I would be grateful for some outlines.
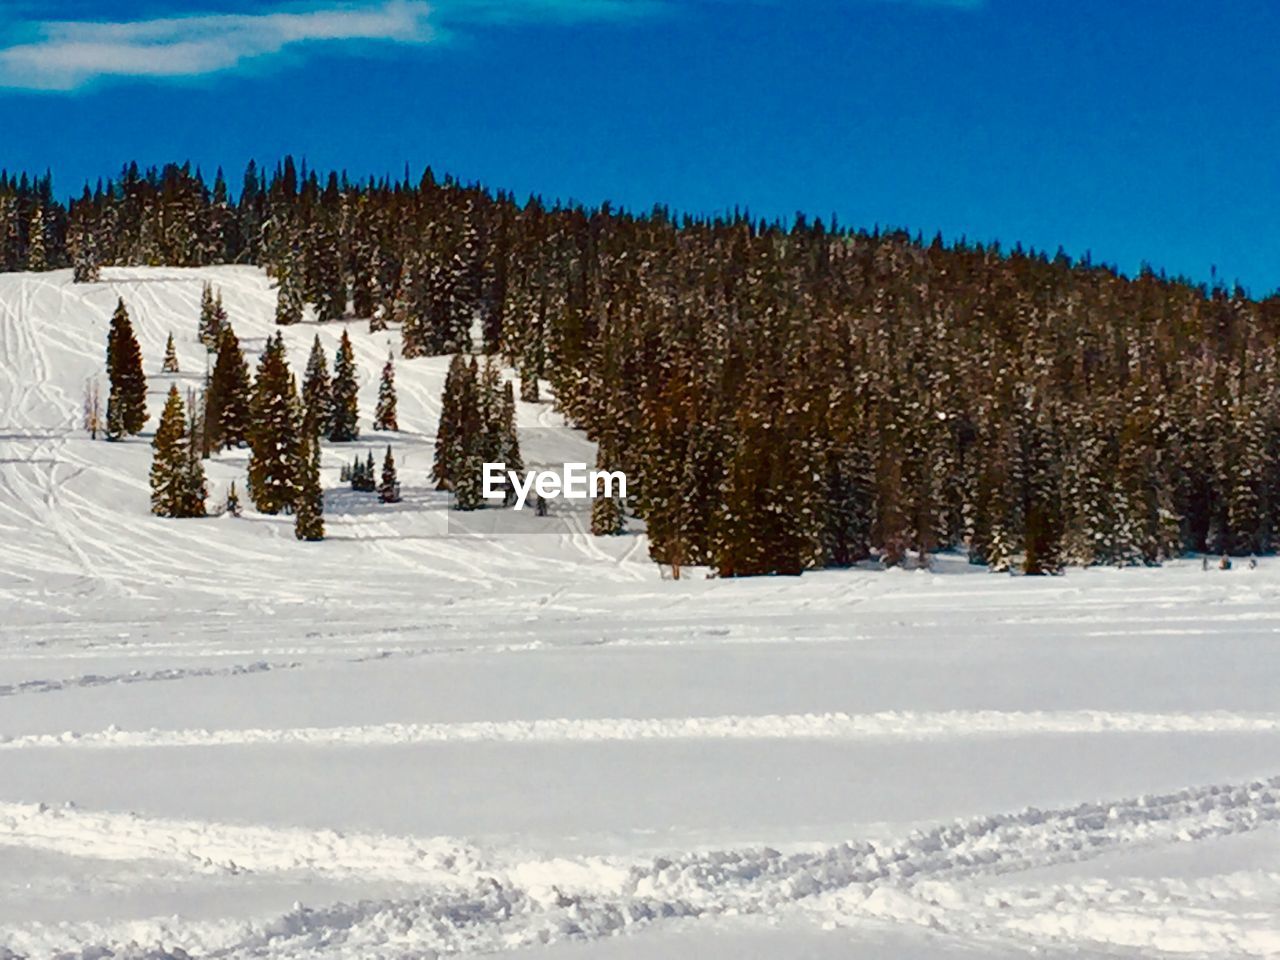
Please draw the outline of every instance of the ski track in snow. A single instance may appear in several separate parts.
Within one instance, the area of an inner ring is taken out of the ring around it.
[[[322,728],[295,727],[275,729],[106,730],[0,737],[0,751],[49,748],[118,749],[286,745],[307,747],[496,742],[503,743],[614,742],[691,740],[901,740],[908,741],[1058,735],[1155,734],[1251,734],[1280,732],[1280,714],[1241,714],[1222,711],[1196,714],[1124,713],[1084,710],[1080,711],[955,711],[933,712],[890,711],[868,714],[840,713],[670,718],[571,718],[443,723],[402,723]]]
[[[651,859],[588,858],[543,860],[483,854],[459,841],[258,828],[0,804],[0,844],[116,860],[165,860],[203,871],[352,873],[420,886],[412,896],[303,908],[267,921],[182,923],[176,919],[131,922],[125,925],[25,925],[10,932],[8,949],[18,956],[33,950],[124,951],[126,957],[182,957],[181,951],[204,957],[420,957],[499,950],[569,939],[597,939],[637,928],[657,920],[774,914],[797,908],[823,923],[847,923],[862,916],[989,933],[953,886],[969,877],[1005,876],[1055,864],[1085,861],[1117,849],[1186,843],[1243,834],[1280,822],[1279,777],[1239,784],[1216,785],[1047,811],[1034,808],[942,824],[895,840],[859,841],[789,852],[763,847],[692,852]],[[1230,948],[1221,954],[1248,956],[1280,935],[1280,917],[1245,928],[1184,923],[1181,942]],[[1044,933],[1044,905],[1030,892],[1021,894],[1023,912],[993,894],[976,902],[1004,911],[999,921],[1015,938]],[[1122,927],[1127,947],[1168,948],[1171,927],[1154,921]],[[1061,918],[1058,929],[1116,941],[1101,921],[1085,910]],[[1054,897],[1086,906],[1106,900],[1106,890],[1063,887]],[[1280,878],[1267,874],[1236,879],[1237,887],[1280,889]],[[1176,891],[1183,901],[1206,898],[1203,883]],[[1180,897],[1171,897],[1148,911],[1153,919],[1176,908]]]
[[[276,662],[258,661],[253,663],[232,665],[227,667],[197,667],[160,669],[146,672],[138,670],[113,674],[89,674],[63,679],[37,679],[0,685],[0,697],[34,693],[48,693],[66,690],[115,685],[170,681],[186,679],[252,675],[273,670],[293,669],[302,665],[298,662]]]

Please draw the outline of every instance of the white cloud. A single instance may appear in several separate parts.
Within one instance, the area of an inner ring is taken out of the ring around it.
[[[97,79],[113,77],[175,78],[196,76],[234,68],[250,60],[276,54],[296,45],[324,41],[375,41],[419,44],[431,40],[427,4],[421,0],[388,0],[375,6],[332,5],[305,11],[256,14],[221,14],[166,18],[132,22],[50,22],[33,25],[33,39],[0,50],[0,86],[53,90],[70,90]]]
[[[612,21],[639,18],[672,8],[674,0],[438,0],[433,5],[439,19],[447,22],[500,24],[538,21],[571,22],[608,20]]]
[[[229,13],[166,17],[132,22],[54,21],[26,23],[22,41],[0,49],[0,87],[66,91],[106,78],[186,78],[225,71],[308,44],[363,41],[419,45],[446,38],[456,28],[540,22],[628,21],[698,5],[745,3],[787,4],[795,0],[430,0],[353,0],[263,13]],[[929,6],[977,10],[986,0],[887,0]],[[844,0],[852,5],[869,0]]]

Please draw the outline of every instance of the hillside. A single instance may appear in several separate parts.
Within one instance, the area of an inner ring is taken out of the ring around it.
[[[518,572],[525,583],[554,583],[587,575],[627,581],[658,578],[639,537],[599,542],[587,536],[577,516],[563,515],[532,527],[556,536],[504,538],[501,542],[440,537],[448,531],[447,500],[428,482],[447,357],[398,362],[399,433],[383,434],[371,430],[379,376],[389,348],[399,353],[395,334],[369,334],[367,322],[306,324],[284,329],[292,369],[300,377],[317,332],[331,360],[343,329],[353,337],[360,373],[361,441],[325,447],[323,458],[329,539],[321,546],[294,543],[291,518],[256,515],[177,523],[150,516],[147,481],[151,458],[150,435],[170,384],[199,389],[207,358],[195,332],[202,284],[207,279],[217,287],[252,367],[274,325],[275,292],[257,268],[218,267],[201,269],[109,269],[102,284],[72,284],[69,270],[42,274],[0,274],[0,305],[5,317],[0,364],[0,453],[6,464],[0,529],[10,545],[5,572],[20,584],[32,576],[71,597],[163,605],[173,610],[287,602],[280,588],[321,606],[336,592],[396,608],[403,602],[488,595]],[[95,376],[102,387],[107,324],[118,297],[126,301],[142,348],[150,385],[147,435],[120,443],[91,442],[80,428],[85,383]],[[594,447],[564,428],[548,404],[521,404],[518,424],[526,430],[529,462],[594,461]],[[373,450],[379,464],[387,443],[397,458],[406,502],[390,506],[344,491],[337,478],[342,465]],[[220,508],[233,479],[244,495],[247,450],[220,454],[207,465],[211,511]],[[159,374],[166,337],[173,333],[182,373]],[[23,603],[16,615],[42,617],[49,611]]]
[[[126,301],[142,345],[153,417],[172,379],[158,373],[167,335],[175,336],[183,386],[198,384],[206,362],[195,332],[202,283],[213,282],[251,359],[274,328],[275,292],[257,267],[107,268],[101,284],[71,284],[70,271],[0,275],[0,957],[422,958],[507,951],[536,960],[659,958],[1265,957],[1280,953],[1280,709],[1280,566],[1271,558],[1223,572],[1187,559],[1156,568],[1077,568],[1055,578],[993,576],[945,554],[932,571],[821,570],[793,578],[663,580],[641,534],[593,539],[575,514],[557,514],[524,532],[450,535],[444,501],[427,481],[446,363],[441,357],[396,361],[401,433],[374,434],[369,420],[390,338],[359,321],[286,328],[291,367],[300,372],[317,331],[330,354],[348,328],[361,366],[362,442],[324,447],[327,541],[299,544],[287,516],[161,520],[148,513],[149,438],[94,443],[79,429],[85,380],[102,374],[107,323],[118,296]],[[592,446],[542,404],[519,405],[527,461],[592,460]],[[343,462],[392,443],[406,499],[394,507],[349,493],[337,480]],[[245,472],[243,452],[210,462],[211,505]]]

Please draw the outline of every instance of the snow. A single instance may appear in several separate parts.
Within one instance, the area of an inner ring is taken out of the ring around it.
[[[361,442],[324,447],[328,541],[298,544],[286,516],[167,521],[148,515],[149,436],[117,444],[90,441],[78,428],[85,380],[101,373],[108,317],[123,295],[143,347],[153,416],[170,384],[198,386],[205,358],[195,333],[202,282],[214,282],[251,360],[274,329],[271,282],[253,267],[108,269],[102,284],[72,285],[68,271],[0,277],[0,957],[428,957],[508,951],[535,960],[672,958],[1263,957],[1280,955],[1280,561],[1207,573],[1193,560],[1154,570],[1078,570],[1047,580],[990,575],[943,556],[933,571],[849,571],[747,581],[664,580],[639,536],[590,538],[580,512],[518,519],[526,536],[484,511],[459,530],[427,478],[446,359],[397,360],[400,432],[371,431],[379,374],[395,333],[369,334],[365,322],[284,328],[293,369],[300,372],[317,331],[330,354],[347,328],[361,369]],[[593,461],[591,447],[543,404],[519,405],[528,462]],[[337,488],[339,467],[391,442],[406,499],[393,506]],[[211,505],[244,473],[245,453],[232,451],[209,464]],[[158,374],[171,330],[183,374]]]

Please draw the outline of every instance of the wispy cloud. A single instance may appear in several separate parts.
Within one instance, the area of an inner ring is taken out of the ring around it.
[[[377,42],[395,44],[428,44],[469,28],[527,23],[626,22],[694,6],[729,6],[735,3],[787,4],[797,0],[429,0],[317,0],[272,12],[243,12],[241,0],[221,0],[225,11],[230,3],[234,12],[166,16],[125,22],[84,20],[20,21],[9,31],[19,37],[0,49],[0,88],[70,91],[104,79],[138,78],[158,80],[194,77],[236,69],[248,63],[323,43]],[[987,0],[880,0],[886,2],[961,9],[983,8]],[[18,14],[24,9],[22,0],[0,0],[15,4]],[[873,0],[841,0],[855,6]]]
[[[332,5],[296,11],[255,14],[219,14],[162,18],[130,22],[43,22],[29,26],[30,38],[0,50],[0,86],[67,91],[101,78],[120,77],[165,78],[191,77],[231,69],[252,60],[277,54],[297,45],[339,41],[428,42],[432,37],[427,4],[421,0],[388,0],[375,6]]]

